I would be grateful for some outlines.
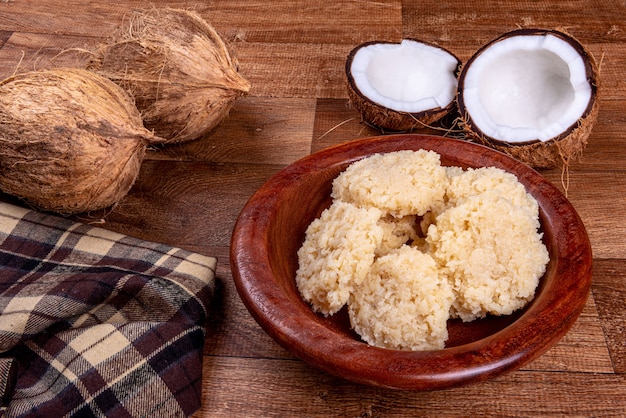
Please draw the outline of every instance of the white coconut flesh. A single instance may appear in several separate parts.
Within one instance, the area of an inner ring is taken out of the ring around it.
[[[355,84],[362,94],[372,101],[386,108],[407,113],[417,113],[448,106],[454,99],[457,88],[457,81],[455,73],[458,63],[456,58],[444,50],[412,40],[403,40],[400,44],[386,43],[375,43],[360,48],[354,56],[350,69]]]
[[[539,140],[544,142],[561,134],[578,121],[587,109],[592,93],[587,76],[585,63],[579,52],[569,43],[552,34],[515,36],[504,39],[487,48],[470,63],[462,83],[463,100],[466,112],[471,118],[473,125],[488,137],[511,143]]]

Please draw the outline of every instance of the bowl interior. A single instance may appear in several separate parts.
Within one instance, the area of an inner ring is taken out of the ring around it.
[[[538,356],[561,337],[575,320],[586,300],[590,283],[591,252],[585,229],[573,208],[560,192],[535,171],[503,154],[475,144],[437,137],[417,135],[392,135],[361,140],[320,151],[295,163],[280,172],[264,185],[245,207],[234,231],[231,259],[235,281],[244,302],[257,321],[277,341],[303,359],[334,374],[356,381],[377,385],[416,389],[445,387],[482,379],[516,367]],[[314,313],[309,305],[301,299],[295,283],[295,273],[298,266],[297,252],[303,241],[306,228],[331,202],[332,180],[352,162],[377,152],[388,152],[400,149],[430,149],[441,154],[442,164],[464,167],[495,166],[514,173],[539,203],[543,238],[550,255],[550,261],[532,302],[523,309],[511,315],[487,318],[467,323],[456,320],[448,321],[449,338],[445,349],[429,352],[408,352],[368,347],[351,328],[346,309],[328,317]],[[404,362],[403,371],[394,378],[388,372]],[[357,357],[361,365],[349,365]]]

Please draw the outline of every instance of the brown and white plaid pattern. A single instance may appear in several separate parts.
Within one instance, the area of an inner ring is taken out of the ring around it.
[[[16,417],[188,417],[200,407],[202,360],[208,306],[213,295],[216,259],[162,244],[148,242],[63,218],[0,202],[0,386],[1,416]]]

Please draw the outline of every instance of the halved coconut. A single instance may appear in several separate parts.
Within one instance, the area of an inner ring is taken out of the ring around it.
[[[362,44],[353,49],[348,56],[346,64],[348,91],[351,102],[360,113],[364,121],[381,128],[396,131],[407,131],[434,123],[450,112],[454,107],[457,88],[457,77],[461,62],[451,53],[443,48],[413,39],[406,39],[398,43],[375,41]]]
[[[598,68],[592,55],[574,38],[557,30],[531,29],[521,29],[506,33],[481,48],[464,66],[459,77],[457,102],[465,130],[469,137],[506,153],[536,168],[549,168],[566,165],[581,156],[598,111],[597,89],[598,83]]]

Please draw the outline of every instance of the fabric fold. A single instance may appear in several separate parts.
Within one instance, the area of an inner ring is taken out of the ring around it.
[[[5,203],[0,203],[0,358],[0,397],[6,416],[116,416],[189,416],[201,406],[202,354],[208,308],[214,292],[216,259],[171,246],[142,240],[71,220]],[[16,378],[2,379],[9,364]]]

